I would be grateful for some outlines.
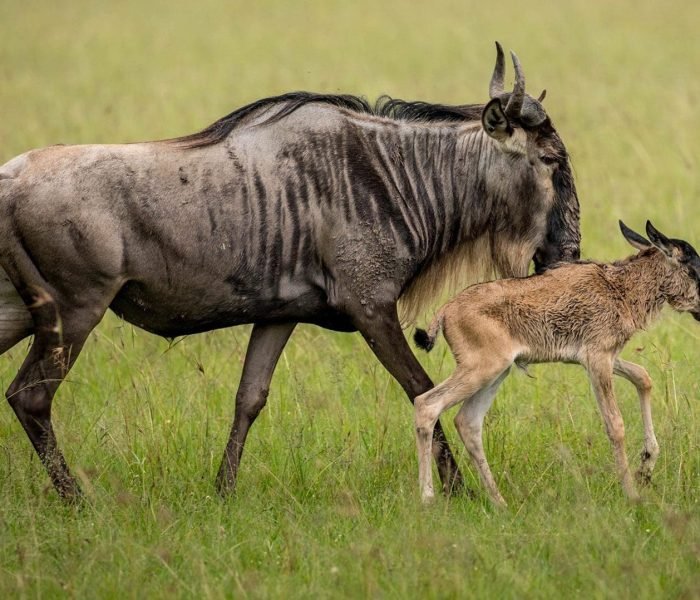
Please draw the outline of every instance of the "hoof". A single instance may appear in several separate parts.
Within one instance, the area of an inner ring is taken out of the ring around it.
[[[641,497],[637,491],[635,490],[629,490],[631,491],[626,491],[626,495],[629,502],[633,504],[637,504],[641,502]]]
[[[443,484],[443,494],[447,497],[455,497],[466,496],[472,500],[476,500],[476,493],[471,488],[467,487],[460,473],[458,471],[450,482]]]
[[[652,480],[652,472],[647,469],[641,469],[635,473],[635,478],[636,482],[641,486],[647,487],[651,484]]]
[[[223,498],[228,498],[232,497],[235,493],[236,486],[236,482],[227,478],[223,477],[217,477],[215,485],[218,494]]]
[[[491,499],[494,506],[499,510],[504,510],[508,508],[508,504],[507,503],[500,494],[497,498],[493,498]]]
[[[422,505],[427,506],[431,505],[435,503],[435,495],[432,488],[426,491],[421,491],[421,501]]]
[[[54,480],[54,486],[59,495],[64,503],[71,506],[80,506],[85,498],[80,487],[73,477],[63,477],[57,480]]]

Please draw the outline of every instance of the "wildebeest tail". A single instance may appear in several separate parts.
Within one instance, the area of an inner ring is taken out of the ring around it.
[[[36,294],[31,291],[23,299],[2,266],[0,266],[0,354],[4,353],[20,341],[34,332],[35,323],[32,314],[32,308],[27,305],[40,301],[40,294]],[[18,241],[13,244],[13,237],[10,231],[7,206],[15,202],[17,193],[15,180],[26,163],[26,154],[19,156],[0,166],[0,237],[3,243],[3,254],[8,254],[13,247],[16,253],[9,261],[16,265],[20,262],[29,262],[28,256],[22,244]],[[48,306],[39,311],[41,323],[52,330],[61,325],[52,302],[52,310],[47,314]],[[41,280],[37,270],[33,269],[37,276],[37,280]]]
[[[417,346],[428,352],[433,348],[436,339],[443,325],[443,311],[441,310],[436,314],[427,331],[419,328],[416,329],[414,336],[414,341]]]
[[[61,318],[54,298],[43,288],[36,286],[30,286],[30,290],[33,298],[33,303],[28,307],[33,319],[35,331],[40,331],[51,348],[60,348],[63,343],[63,331]]]

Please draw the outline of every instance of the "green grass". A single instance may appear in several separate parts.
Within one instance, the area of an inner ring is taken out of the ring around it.
[[[309,326],[297,329],[278,366],[267,406],[251,431],[235,500],[222,501],[212,484],[228,433],[249,328],[195,336],[171,345],[110,317],[97,329],[53,406],[57,432],[70,464],[82,479],[88,500],[80,511],[62,506],[8,405],[0,410],[0,597],[494,597],[700,598],[700,435],[698,326],[688,317],[667,315],[662,324],[632,341],[624,355],[646,366],[654,380],[654,417],[662,451],[653,484],[638,507],[627,504],[614,477],[612,454],[582,369],[545,365],[533,368],[534,380],[516,373],[504,385],[486,422],[487,453],[510,508],[494,512],[479,487],[449,418],[444,421],[475,499],[460,497],[420,506],[411,411],[400,389],[380,367],[357,335],[334,334]],[[11,1],[0,2],[0,160],[51,143],[107,142],[162,138],[192,132],[247,101],[289,90],[339,91],[459,103],[485,100],[497,39],[519,52],[532,94],[548,88],[546,105],[573,157],[581,201],[584,255],[605,260],[631,252],[617,231],[618,217],[637,229],[650,217],[661,230],[699,245],[700,79],[699,5],[685,2],[518,2],[202,2]],[[616,388],[627,426],[628,454],[636,463],[643,436],[634,389],[623,381]],[[452,363],[443,341],[423,362],[437,380],[449,374]],[[24,342],[0,361],[0,383],[6,389],[25,354]]]

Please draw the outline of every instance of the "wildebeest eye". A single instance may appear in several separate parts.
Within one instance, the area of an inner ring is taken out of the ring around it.
[[[541,162],[542,162],[547,165],[550,165],[558,163],[558,158],[554,156],[548,155],[541,155],[540,158]]]

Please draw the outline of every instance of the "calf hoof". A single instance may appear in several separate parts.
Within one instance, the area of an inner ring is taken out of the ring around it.
[[[434,493],[432,489],[421,492],[421,503],[425,506],[429,506],[435,503],[435,497]]]
[[[495,508],[499,510],[504,510],[508,508],[508,504],[507,503],[502,496],[501,497],[500,494],[496,497],[492,497],[491,500]]]
[[[628,490],[627,492],[626,490],[626,495],[629,502],[633,504],[638,504],[641,502],[641,498],[639,494],[636,490]]]

